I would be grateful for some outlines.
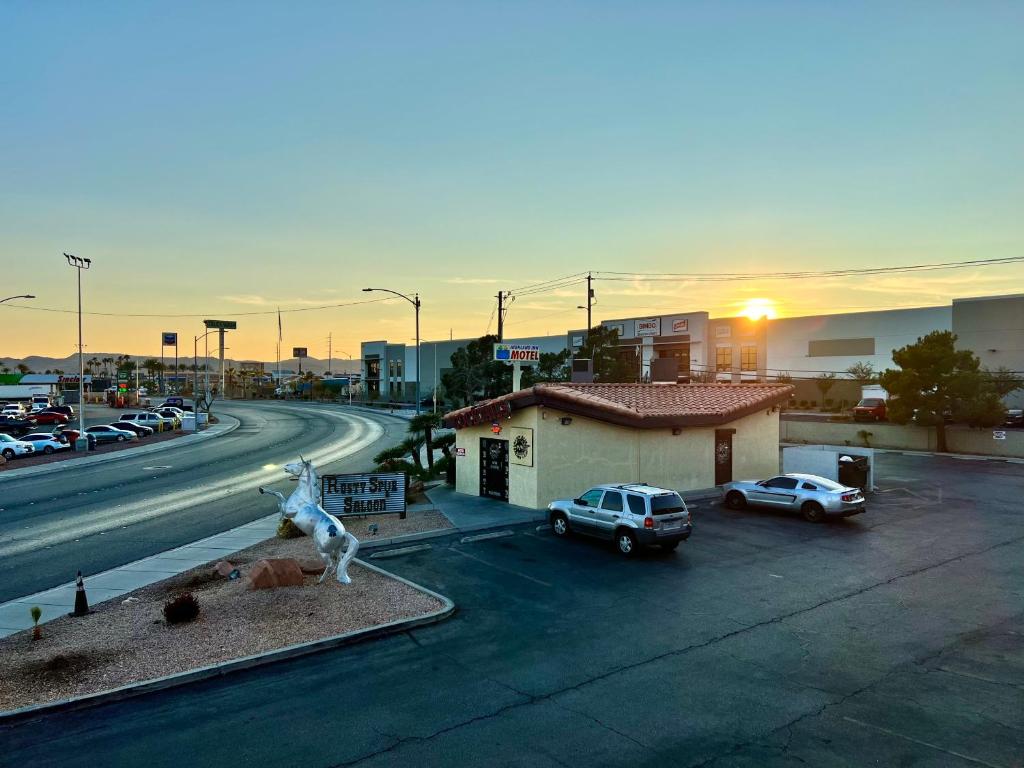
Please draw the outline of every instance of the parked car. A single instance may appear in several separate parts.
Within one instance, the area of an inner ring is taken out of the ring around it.
[[[1024,409],[1007,409],[1004,425],[1010,427],[1024,427]]]
[[[886,406],[886,400],[879,398],[862,398],[852,410],[852,414],[855,421],[885,421],[887,417]]]
[[[41,452],[48,455],[60,450],[66,450],[70,449],[70,445],[66,442],[60,440],[51,433],[32,433],[20,438],[22,441],[29,442],[33,444],[37,453]]]
[[[86,433],[95,436],[98,443],[111,442],[124,442],[138,439],[135,433],[127,430],[117,429],[110,425],[97,425],[86,428]]]
[[[176,429],[181,427],[184,412],[174,407],[153,408],[153,412],[172,420],[172,427]]]
[[[35,454],[35,447],[33,443],[13,438],[7,434],[0,434],[0,454],[9,461],[18,456],[29,456]]]
[[[70,420],[75,417],[75,411],[72,405],[52,405],[48,408],[44,409],[43,413],[50,412],[55,412],[63,414]]]
[[[175,407],[184,410],[184,398],[175,396],[165,398],[164,402],[159,406],[160,408],[167,407]]]
[[[64,429],[54,434],[55,438],[62,442],[66,441],[69,447],[73,446],[80,436],[80,432],[75,429]],[[97,443],[97,439],[95,435],[87,433],[86,435],[88,448],[90,450],[95,450]]]
[[[33,431],[36,427],[35,422],[20,416],[13,416],[9,415],[0,415],[0,433],[8,434],[16,436]]]
[[[30,413],[35,414],[50,406],[48,402],[34,402],[31,404]]]
[[[26,415],[26,410],[24,405],[20,403],[9,403],[3,407],[2,411],[0,411],[0,415],[16,416],[20,417]]]
[[[110,424],[114,428],[133,432],[138,438],[146,437],[154,434],[154,429],[134,422],[126,421],[118,421]]]
[[[46,424],[60,425],[68,423],[69,419],[65,414],[54,410],[46,409],[32,415],[32,420],[41,425]]]
[[[548,505],[549,521],[556,536],[564,537],[573,532],[614,540],[618,551],[625,556],[634,556],[643,546],[656,544],[670,552],[690,536],[692,529],[688,510],[682,498],[674,491],[644,484],[598,485],[574,499],[557,500]]]
[[[173,421],[159,414],[147,411],[142,412],[126,413],[120,415],[120,421],[127,421],[151,427],[156,431],[173,428]]]
[[[789,473],[760,481],[750,480],[729,482],[723,485],[723,500],[728,507],[739,510],[748,506],[757,506],[798,511],[810,522],[819,522],[830,516],[848,516],[865,512],[865,498],[860,489],[845,486],[829,479],[814,475],[798,473]]]

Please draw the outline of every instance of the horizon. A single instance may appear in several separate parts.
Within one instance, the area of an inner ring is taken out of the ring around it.
[[[2,295],[35,293],[34,309],[3,304],[3,358],[62,357],[77,351],[76,282],[62,252],[94,260],[82,277],[84,312],[84,328],[85,347],[159,357],[161,331],[177,331],[184,349],[206,318],[236,317],[239,329],[226,337],[232,359],[273,360],[282,310],[283,352],[299,345],[326,359],[328,332],[336,350],[357,357],[364,339],[413,344],[413,311],[404,301],[360,290],[378,286],[422,296],[422,339],[476,338],[494,329],[495,293],[550,280],[548,288],[518,295],[505,322],[507,337],[554,335],[583,326],[584,288],[559,276],[597,272],[594,320],[703,310],[719,318],[765,309],[781,317],[943,305],[955,298],[1005,294],[1024,281],[1022,263],[915,274],[887,273],[802,280],[666,281],[652,273],[714,274],[841,270],[1016,257],[1023,246],[1024,106],[1019,97],[1024,6],[997,3],[929,5],[926,26],[916,7],[874,3],[856,8],[788,2],[765,8],[744,3],[480,6],[447,3],[413,6],[249,8],[245,14],[192,2],[168,7],[19,6],[8,13],[6,120],[0,122],[0,139],[8,149],[8,182],[0,193]]]

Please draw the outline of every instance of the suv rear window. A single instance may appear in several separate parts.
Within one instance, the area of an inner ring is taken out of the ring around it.
[[[662,515],[678,513],[685,511],[685,506],[680,496],[675,493],[670,493],[651,497],[651,509],[653,515]]]

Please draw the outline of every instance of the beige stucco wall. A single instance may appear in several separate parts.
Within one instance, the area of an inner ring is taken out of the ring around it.
[[[512,427],[530,428],[534,430],[534,467],[528,467],[515,464],[510,453],[509,480],[509,503],[532,507],[537,496],[537,454],[536,449],[538,409],[532,408],[514,412],[511,418],[501,420],[502,433],[496,435],[491,432],[491,423],[464,428],[456,431],[456,448],[464,448],[466,453],[465,457],[456,457],[456,492],[479,496],[480,490],[480,438],[486,438],[510,441]]]
[[[786,442],[864,446],[864,440],[858,433],[864,431],[870,433],[868,439],[870,447],[925,451],[936,451],[935,429],[911,424],[903,425],[884,423],[839,423],[794,421],[784,420],[781,438]],[[997,427],[990,429],[971,429],[961,425],[951,425],[946,428],[947,445],[949,452],[1024,458],[1024,431]],[[993,432],[1002,432],[1005,437],[1001,440],[993,439]]]
[[[466,456],[456,460],[456,489],[462,493],[479,495],[479,446],[481,436],[509,440],[511,427],[530,427],[534,429],[534,467],[525,467],[510,463],[509,502],[527,507],[542,508],[554,499],[572,497],[598,483],[645,482],[682,491],[714,486],[714,427],[690,428],[675,436],[670,428],[648,429],[625,428],[547,408],[531,408],[515,412],[511,420],[502,421],[502,435],[492,436],[489,424],[458,430],[456,446],[466,448]],[[736,429],[733,439],[733,478],[765,477],[778,472],[779,415],[760,412],[721,426]],[[573,421],[563,426],[560,419],[567,416]]]

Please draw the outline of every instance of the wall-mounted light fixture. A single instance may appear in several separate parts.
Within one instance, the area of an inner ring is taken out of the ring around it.
[[[560,422],[563,426],[567,426],[571,424],[572,422],[572,417],[566,416],[560,418]]]

